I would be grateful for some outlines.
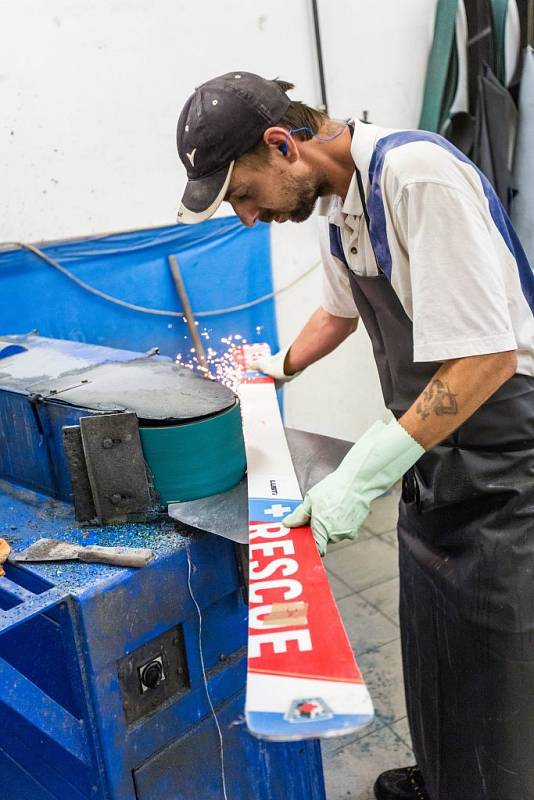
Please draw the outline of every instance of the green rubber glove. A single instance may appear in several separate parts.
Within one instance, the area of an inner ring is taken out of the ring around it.
[[[312,532],[321,555],[325,555],[328,542],[340,542],[345,538],[354,539],[368,514],[371,501],[386,491],[426,452],[397,421],[393,420],[388,424],[377,422],[355,443],[336,470],[318,483],[307,493],[302,504],[282,521],[286,527],[300,527],[311,523]]]

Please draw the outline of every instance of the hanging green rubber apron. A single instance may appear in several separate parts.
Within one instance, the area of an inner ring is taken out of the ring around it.
[[[491,0],[491,7],[494,29],[495,51],[495,75],[502,85],[506,87],[506,64],[505,53],[506,45],[505,41],[506,25],[508,10],[508,0]]]
[[[433,41],[428,63],[421,116],[418,128],[434,132],[440,132],[447,121],[456,90],[457,70],[455,40],[455,23],[458,4],[458,0],[438,0],[435,21]]]

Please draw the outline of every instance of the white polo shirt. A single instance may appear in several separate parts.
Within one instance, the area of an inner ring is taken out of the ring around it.
[[[467,158],[442,137],[422,131],[396,131],[356,121],[351,153],[361,173],[370,216],[373,245],[382,267],[413,325],[415,361],[442,361],[460,357],[518,350],[518,372],[534,376],[534,274],[489,182]],[[324,279],[323,307],[334,316],[358,317],[347,274],[347,266],[358,275],[378,275],[378,271],[354,175],[344,202],[337,195],[321,199],[319,208]],[[339,227],[343,252],[331,253],[330,225]]]

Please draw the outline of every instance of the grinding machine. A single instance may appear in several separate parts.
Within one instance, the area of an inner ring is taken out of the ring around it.
[[[220,744],[210,697],[222,732],[226,790],[231,800],[321,800],[325,798],[319,742],[285,744],[260,742],[249,735],[243,720],[247,623],[246,587],[247,521],[245,462],[239,403],[233,391],[151,352],[146,354],[30,335],[0,338],[0,534],[13,548],[0,581],[0,796],[6,800],[215,800],[223,797]],[[16,556],[42,537],[76,544],[150,548],[155,556],[140,570],[74,561],[22,562]],[[287,434],[303,490],[336,466],[350,445],[323,437],[290,430]]]

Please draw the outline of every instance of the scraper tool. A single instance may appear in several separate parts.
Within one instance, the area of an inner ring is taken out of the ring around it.
[[[138,548],[103,546],[92,545],[84,546],[77,544],[45,538],[41,538],[21,552],[11,552],[10,560],[16,562],[41,562],[71,560],[76,560],[88,563],[102,563],[117,566],[140,568],[147,565],[154,556],[154,551],[144,548]]]

